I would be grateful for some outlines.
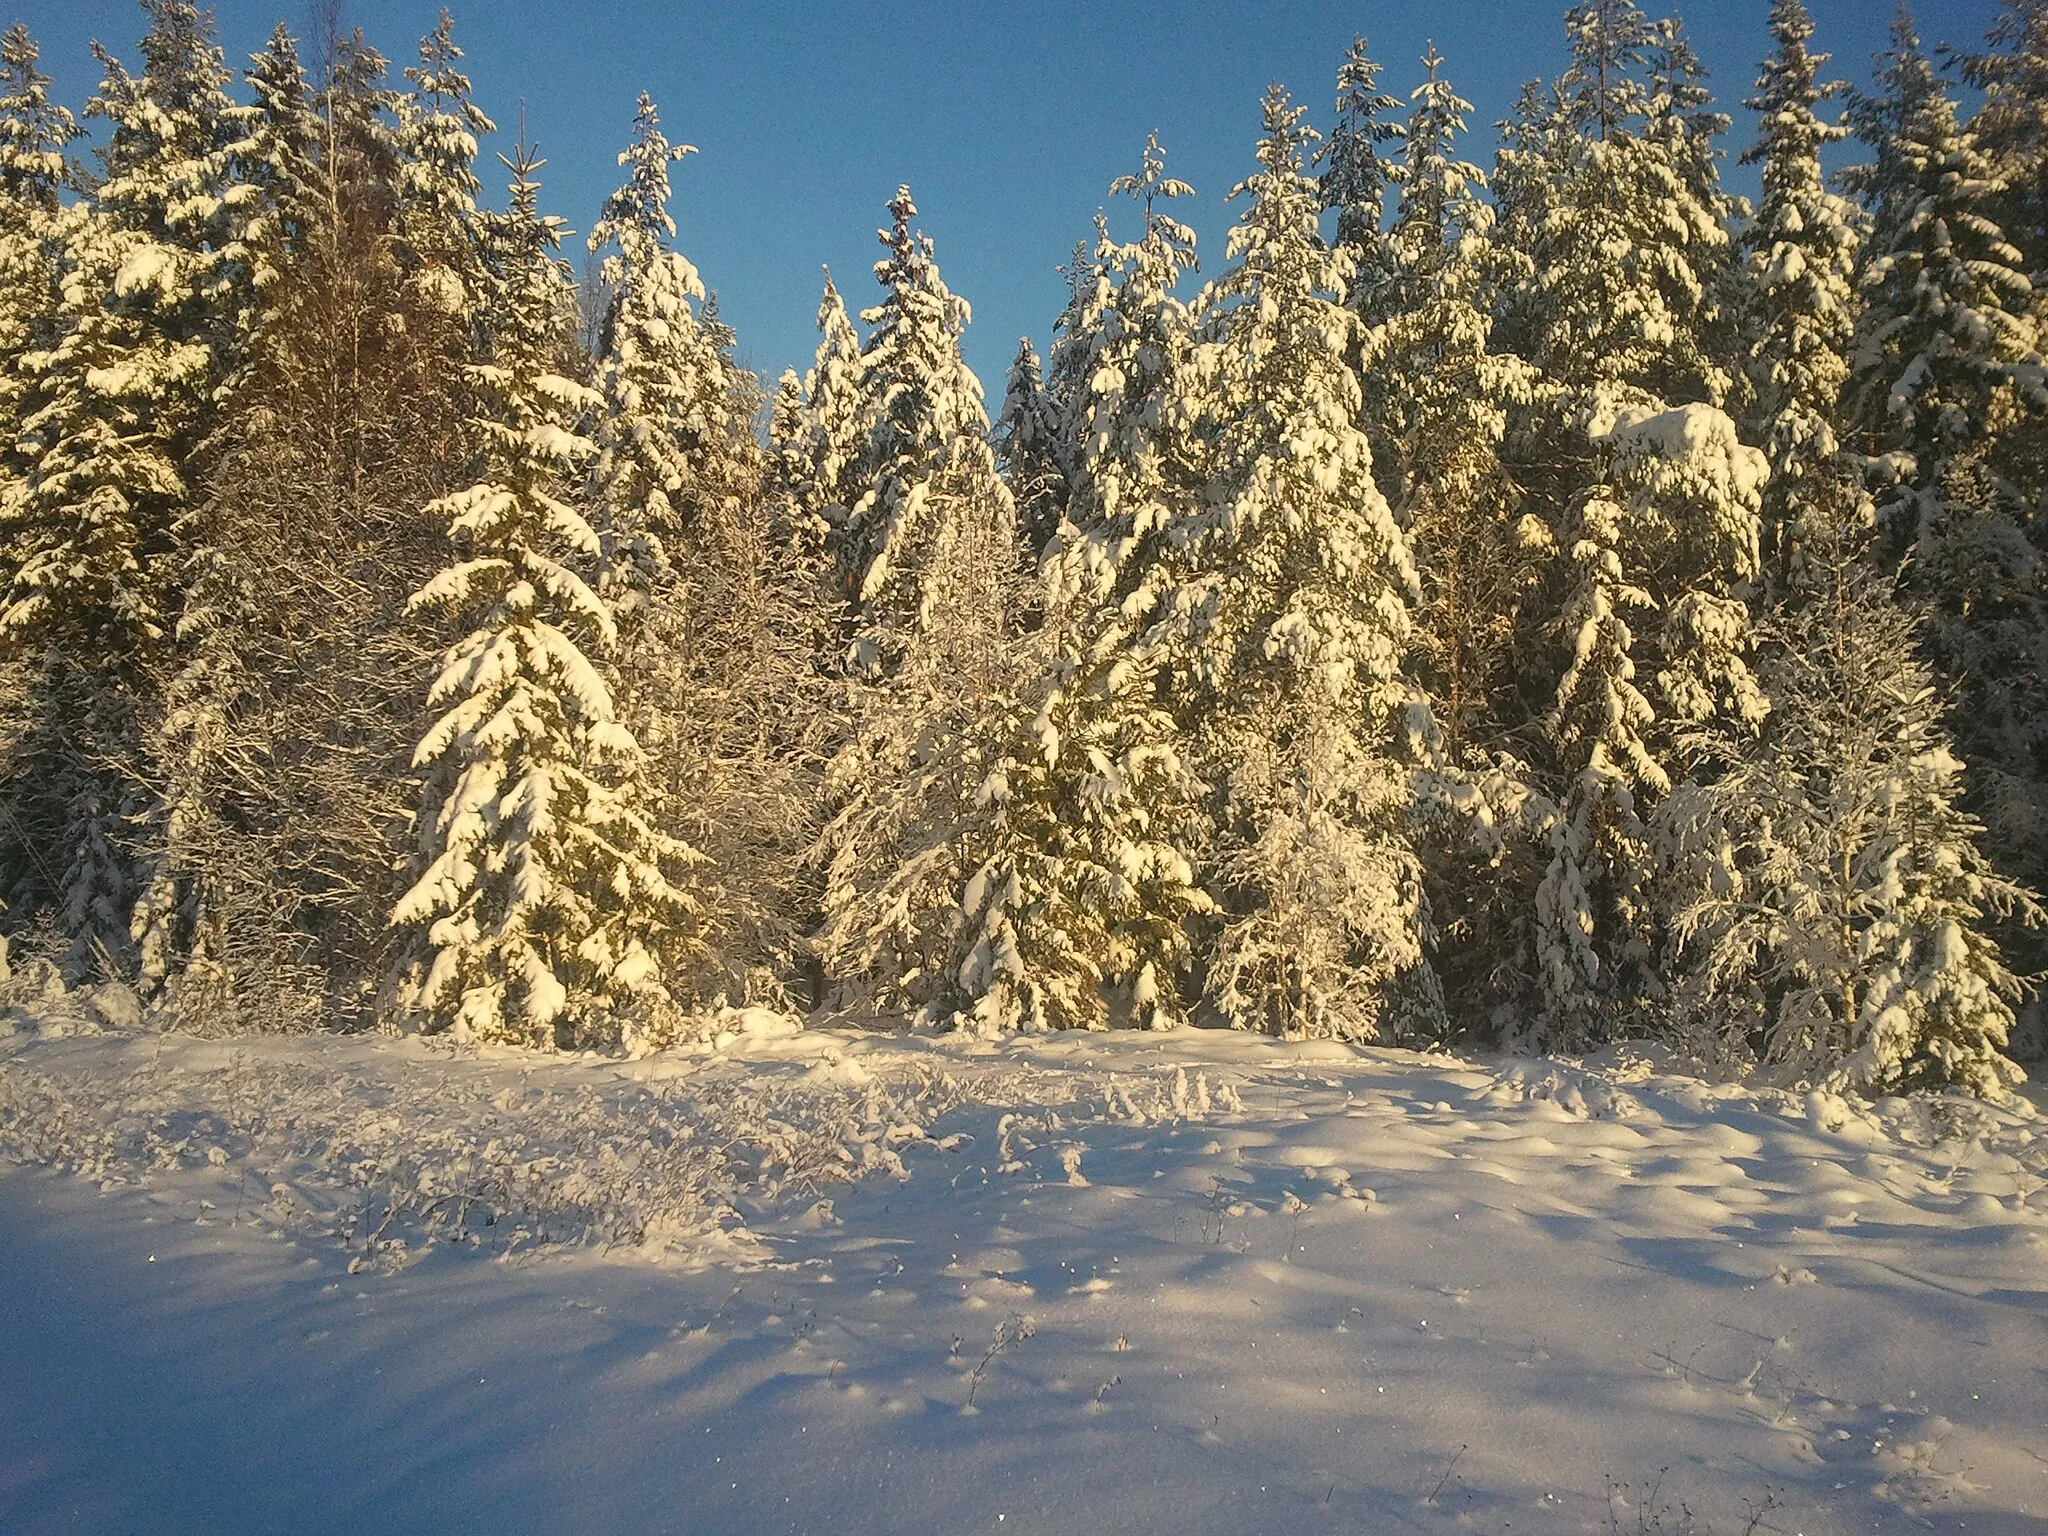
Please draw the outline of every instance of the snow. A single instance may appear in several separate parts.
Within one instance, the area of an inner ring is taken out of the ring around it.
[[[1482,1530],[1714,1529],[1792,1531],[2040,1530],[2048,1495],[2038,1427],[2048,1416],[2048,1120],[1960,1099],[1853,1101],[1662,1076],[1652,1055],[1618,1048],[1583,1063],[1436,1056],[1190,1030],[989,1041],[815,1029],[735,1015],[708,1042],[633,1061],[330,1036],[218,1040],[104,1030],[74,996],[39,999],[0,1025],[1,1180],[0,1523],[13,1532],[512,1528],[591,1531]]]

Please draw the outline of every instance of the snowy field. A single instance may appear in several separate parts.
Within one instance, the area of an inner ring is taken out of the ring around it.
[[[1854,1105],[1665,1077],[1625,1053],[1587,1065],[1456,1059],[1190,1032],[991,1043],[829,1032],[780,1036],[764,1016],[719,1045],[628,1062],[449,1052],[418,1041],[258,1038],[219,1042],[102,1029],[71,1003],[51,1004],[0,1042],[0,1528],[7,1532],[471,1531],[722,1532],[1789,1532],[2048,1531],[2048,1119],[1956,1101]]]

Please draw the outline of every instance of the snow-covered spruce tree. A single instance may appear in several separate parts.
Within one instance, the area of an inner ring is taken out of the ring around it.
[[[727,386],[715,351],[701,334],[695,307],[706,294],[696,269],[671,244],[677,231],[669,209],[669,166],[695,151],[692,145],[672,145],[661,131],[654,103],[644,92],[637,103],[632,145],[618,156],[630,176],[607,200],[587,243],[593,253],[606,253],[599,271],[610,300],[599,326],[596,380],[604,403],[599,412],[591,487],[602,548],[600,583],[605,598],[629,625],[655,585],[666,580],[672,552],[686,521],[725,510],[698,506],[706,491],[718,501],[732,488],[699,484],[723,443],[727,411]]]
[[[1235,1028],[1367,1039],[1425,1026],[1434,988],[1427,980],[1419,862],[1411,844],[1409,774],[1393,754],[1419,701],[1403,670],[1418,582],[1406,540],[1373,480],[1356,376],[1346,359],[1355,322],[1343,305],[1350,257],[1325,247],[1316,227],[1322,199],[1303,162],[1316,136],[1277,86],[1265,96],[1258,171],[1231,192],[1247,204],[1229,241],[1230,268],[1206,290],[1199,381],[1209,472],[1200,508],[1174,528],[1155,631],[1171,671],[1170,695],[1189,744],[1190,766],[1212,786],[1211,819],[1198,862],[1219,911],[1201,955],[1207,1006]]]
[[[786,492],[793,488],[792,472],[807,437],[808,427],[805,417],[805,397],[801,378],[794,368],[785,368],[778,378],[770,399],[770,415],[767,431],[767,443],[775,469],[778,486]]]
[[[2004,872],[2036,884],[2048,875],[2048,612],[2040,550],[2028,533],[2039,521],[2038,495],[2006,473],[2005,442],[2048,408],[2034,296],[2023,258],[1992,217],[2002,190],[1997,168],[1959,121],[1956,103],[1918,43],[1910,15],[1902,11],[1879,73],[1881,95],[1854,99],[1851,121],[1876,152],[1874,162],[1854,168],[1853,186],[1870,207],[1873,223],[1861,288],[1866,307],[1855,346],[1850,405],[1877,495],[1883,556],[1906,561],[1905,578],[1929,609],[1924,642],[1938,669],[1963,687],[1955,724],[1976,811],[1986,820]]]
[[[1872,211],[1873,227],[1862,285],[1867,307],[1857,339],[1853,391],[1861,429],[1873,453],[1894,455],[1884,466],[1892,482],[1879,498],[1893,551],[1915,555],[1928,579],[1942,580],[1939,544],[1954,536],[1959,518],[1944,486],[1954,469],[1982,455],[2005,415],[2020,404],[2046,405],[2032,291],[2022,257],[1990,215],[1990,205],[2003,189],[1996,169],[1959,120],[1957,106],[1921,47],[1910,16],[1902,9],[1880,71],[1881,96],[1855,98],[1851,120],[1876,157],[1847,178]]]
[[[1763,556],[1766,579],[1780,593],[1802,585],[1804,530],[1816,499],[1832,498],[1842,473],[1839,413],[1858,307],[1855,280],[1860,237],[1855,209],[1827,187],[1821,157],[1824,147],[1845,137],[1847,129],[1817,112],[1841,87],[1819,79],[1829,56],[1810,51],[1814,29],[1803,0],[1774,0],[1770,23],[1776,50],[1763,66],[1749,107],[1759,116],[1759,139],[1741,161],[1761,168],[1764,199],[1743,240],[1748,287],[1743,344],[1747,439],[1763,447],[1772,472],[1764,498]]]
[[[803,790],[802,753],[789,750],[818,708],[807,696],[811,656],[794,654],[788,643],[805,635],[804,620],[790,611],[805,560],[800,550],[771,550],[763,491],[768,469],[752,427],[759,387],[733,365],[698,273],[674,247],[668,167],[689,151],[669,145],[645,96],[641,97],[632,147],[620,157],[631,176],[607,203],[590,241],[593,250],[613,249],[600,270],[611,301],[600,327],[596,377],[602,398],[591,490],[604,557],[599,590],[618,615],[618,715],[650,755],[647,810],[659,826],[696,850],[685,884],[694,901],[692,953],[666,979],[673,998],[688,1005],[781,1001],[774,971],[786,973],[793,940],[789,869],[815,830]]]
[[[1745,379],[1739,368],[1743,273],[1734,231],[1752,218],[1748,200],[1728,193],[1721,184],[1722,142],[1733,121],[1715,106],[1706,69],[1685,35],[1682,22],[1672,16],[1655,23],[1648,55],[1649,99],[1644,136],[1660,148],[1677,175],[1683,194],[1679,219],[1686,227],[1684,267],[1670,266],[1668,280],[1676,293],[1673,310],[1694,316],[1695,333],[1688,338],[1699,387],[1711,401],[1733,411],[1740,407]],[[1694,396],[1689,386],[1671,396],[1681,400]]]
[[[1663,939],[1651,876],[1655,862],[1650,813],[1679,777],[1673,730],[1718,717],[1754,725],[1770,707],[1746,661],[1751,616],[1741,594],[1757,574],[1760,500],[1767,469],[1761,453],[1738,442],[1732,421],[1714,407],[1698,404],[1672,409],[1635,405],[1602,408],[1588,433],[1601,457],[1602,477],[1578,507],[1567,546],[1573,579],[1557,623],[1570,656],[1547,721],[1556,810],[1545,833],[1549,861],[1535,895],[1534,943],[1542,1010],[1517,1033],[1521,1042],[1546,1049],[1581,1048],[1624,1032],[1666,994],[1660,968]]]
[[[1536,382],[1527,364],[1489,349],[1488,292],[1494,220],[1484,172],[1456,157],[1469,108],[1441,75],[1442,59],[1431,49],[1405,134],[1405,155],[1393,172],[1400,202],[1384,243],[1383,318],[1365,331],[1360,368],[1367,417],[1387,448],[1378,479],[1416,548],[1425,593],[1415,638],[1445,735],[1462,743],[1490,716],[1490,694],[1501,684],[1515,611],[1530,580],[1531,553],[1514,536],[1516,492],[1500,459],[1509,410],[1529,403]]]
[[[1702,1043],[1759,1059],[1785,1080],[1871,1095],[1955,1088],[1997,1099],[2021,1076],[2005,1054],[2020,988],[1986,929],[1991,919],[2016,912],[2039,920],[2031,895],[1998,874],[1983,853],[1984,828],[1962,808],[1962,768],[1951,749],[1935,678],[1918,656],[1917,623],[1862,560],[1823,534],[1816,539],[1810,600],[1774,615],[1760,634],[1760,672],[1775,706],[1760,732],[1726,720],[1690,735],[1687,745],[1712,769],[1703,786],[1685,785],[1659,813],[1690,898],[1674,915],[1684,965],[1677,1000],[1681,1015],[1701,1022]]]
[[[1096,346],[1077,408],[1069,514],[1044,562],[1046,621],[1033,640],[1045,666],[983,791],[988,827],[976,845],[987,850],[962,896],[963,922],[953,973],[960,1020],[980,1028],[1162,1025],[1185,1017],[1179,986],[1189,960],[1187,919],[1210,908],[1182,844],[1194,804],[1193,783],[1180,761],[1177,727],[1158,697],[1158,654],[1146,637],[1154,594],[1147,577],[1157,570],[1168,528],[1193,505],[1189,416],[1181,391],[1193,325],[1173,289],[1194,263],[1193,232],[1166,214],[1165,202],[1192,192],[1168,175],[1156,135],[1148,140],[1138,173],[1117,178],[1110,191],[1143,205],[1143,235],[1127,245],[1103,236],[1095,266],[1114,280],[1094,326]]]
[[[906,186],[890,201],[891,228],[878,232],[888,255],[874,269],[885,299],[861,315],[871,332],[862,354],[863,416],[871,423],[862,460],[852,468],[850,486],[857,492],[835,541],[841,574],[858,626],[849,656],[857,672],[887,674],[913,639],[931,631],[937,582],[944,578],[930,556],[963,519],[997,519],[1013,532],[1014,506],[996,474],[981,386],[960,356],[959,337],[970,317],[968,305],[945,288],[929,237],[911,228],[917,210]]]
[[[16,430],[24,395],[21,358],[52,343],[57,309],[56,279],[63,240],[60,192],[70,178],[64,150],[80,131],[70,112],[48,98],[49,78],[40,73],[38,50],[26,28],[17,21],[0,39],[0,424],[0,527],[13,522],[8,503],[20,492],[34,453],[19,454]],[[0,664],[0,741],[14,741],[29,727],[34,694],[25,667]],[[0,579],[11,579],[13,552],[0,548]],[[0,977],[6,974],[6,938],[0,935]]]
[[[1502,296],[1501,317],[1508,349],[1528,360],[1570,399],[1581,400],[1597,385],[1624,384],[1666,401],[1722,400],[1728,385],[1726,370],[1713,355],[1717,267],[1726,261],[1730,243],[1722,206],[1701,184],[1712,154],[1703,160],[1691,134],[1672,132],[1683,120],[1669,89],[1650,69],[1667,40],[1631,0],[1586,0],[1566,16],[1573,63],[1552,89],[1527,91],[1499,155],[1494,185],[1501,211],[1501,251],[1514,254],[1516,269]]]
[[[1989,38],[1989,50],[1962,58],[1965,80],[1983,92],[1983,103],[1968,127],[2005,190],[1989,197],[1987,210],[2020,253],[2033,286],[2033,312],[2037,348],[2048,349],[2048,228],[2048,0],[2007,0]],[[1993,473],[2038,507],[2048,504],[2048,412],[2034,410],[2021,419],[2003,423],[1990,453]],[[2036,543],[2042,545],[2039,515],[2035,516]]]
[[[1015,715],[1019,687],[1034,669],[1010,648],[1011,619],[1022,599],[1014,505],[997,472],[979,382],[961,358],[959,340],[969,309],[944,286],[929,238],[910,226],[916,212],[907,188],[898,188],[876,273],[884,301],[862,313],[871,333],[862,357],[862,417],[871,424],[863,454],[846,475],[854,499],[832,542],[851,632],[843,652],[849,727],[826,775],[827,824],[816,851],[825,874],[824,919],[814,943],[841,1008],[915,1012],[937,1003],[958,923],[957,896],[977,860],[967,843],[985,815],[976,802],[994,761],[1001,722]]]
[[[537,212],[537,159],[523,145],[513,161],[509,211],[486,217],[483,271],[491,282],[492,358],[471,371],[487,413],[472,425],[483,446],[484,477],[438,502],[459,558],[413,597],[415,608],[453,610],[472,627],[446,654],[427,698],[438,715],[415,754],[425,779],[419,819],[419,878],[390,916],[417,944],[399,1003],[429,1028],[449,1028],[461,1039],[542,1045],[615,1038],[622,1012],[662,996],[662,956],[691,906],[662,868],[687,853],[650,824],[641,810],[639,746],[615,717],[609,689],[586,649],[615,643],[613,615],[586,577],[599,557],[598,536],[566,496],[594,447],[572,427],[599,403],[592,392],[555,372],[568,275],[556,255],[559,222]]]
[[[2048,297],[2048,179],[2048,0],[2002,0],[2001,15],[1989,34],[1987,50],[1962,56],[1962,71],[1967,83],[1984,94],[1982,104],[1968,126],[2004,189],[1991,198],[1988,211],[2023,254],[2028,272],[2035,282],[2037,303]]]
[[[69,178],[64,151],[80,131],[70,111],[48,99],[49,78],[39,73],[39,52],[26,28],[17,22],[0,37],[0,420],[10,425],[0,444],[0,487],[18,478],[21,466],[14,458],[13,423],[19,420],[23,385],[18,366],[24,353],[50,345],[56,308],[56,271],[62,240],[60,194]]]
[[[852,478],[867,450],[870,426],[860,339],[828,269],[817,315],[820,342],[803,384],[804,429],[784,458],[782,476],[793,501],[792,539],[807,552],[822,553],[838,529],[843,528],[856,495]]]
[[[1060,476],[1060,494],[1070,503],[1079,469],[1082,430],[1094,368],[1093,358],[1102,340],[1101,329],[1111,293],[1111,275],[1102,268],[1100,252],[1109,241],[1105,217],[1097,212],[1094,239],[1078,241],[1067,262],[1059,269],[1066,282],[1069,298],[1054,323],[1045,364],[1043,386],[1046,413],[1053,426],[1054,466]]]
[[[999,464],[1018,510],[1018,522],[1026,553],[1033,561],[1048,545],[1065,517],[1068,492],[1061,466],[1063,444],[1057,412],[1043,381],[1042,364],[1028,337],[1022,338],[1010,369],[994,439]]]
[[[1469,108],[1441,75],[1442,61],[1432,48],[1407,122],[1402,159],[1390,169],[1399,204],[1382,242],[1374,320],[1363,332],[1358,367],[1378,480],[1412,545],[1423,592],[1415,613],[1410,655],[1436,709],[1431,755],[1450,771],[1417,782],[1429,850],[1431,906],[1440,926],[1438,964],[1457,1016],[1481,1019],[1502,1000],[1499,973],[1527,965],[1514,930],[1526,917],[1532,872],[1510,869],[1534,858],[1527,838],[1514,839],[1529,801],[1526,768],[1504,749],[1503,723],[1514,718],[1512,658],[1518,617],[1536,591],[1547,541],[1532,543],[1518,531],[1521,494],[1503,464],[1502,447],[1510,413],[1530,405],[1537,382],[1526,363],[1490,349],[1489,279],[1496,262],[1486,176],[1456,153]]]
[[[1336,213],[1335,242],[1349,252],[1355,269],[1348,291],[1354,308],[1374,319],[1380,316],[1375,298],[1382,275],[1383,229],[1391,188],[1398,175],[1398,154],[1384,152],[1404,137],[1404,124],[1397,118],[1401,102],[1378,88],[1383,67],[1371,58],[1365,37],[1354,35],[1337,75],[1336,122],[1315,161],[1323,167],[1318,183],[1323,207]]]
[[[227,1021],[241,987],[227,959],[236,917],[260,918],[276,896],[260,853],[238,847],[226,802],[234,784],[261,781],[262,736],[239,717],[255,685],[246,656],[258,623],[260,568],[241,559],[239,517],[225,500],[201,492],[179,527],[187,551],[183,597],[161,699],[152,708],[147,726],[161,804],[131,927],[144,991],[170,990],[174,1004],[191,1019]],[[286,273],[305,253],[317,216],[317,156],[324,131],[294,40],[281,24],[245,73],[254,100],[229,109],[232,185],[225,194],[232,239],[247,266],[241,312],[231,323],[236,339],[233,371],[217,392],[229,404],[209,445],[216,465],[236,435],[237,399],[264,365],[278,330],[291,322]]]
[[[496,127],[471,99],[471,80],[459,68],[464,53],[453,41],[451,15],[441,10],[434,32],[421,40],[418,64],[404,71],[411,88],[397,97],[397,235],[406,270],[427,314],[438,318],[441,330],[466,331],[477,323],[481,298],[491,287],[481,268],[475,226],[478,179],[475,168],[479,137]]]
[[[183,558],[201,445],[215,424],[214,392],[236,363],[247,273],[228,201],[231,116],[224,65],[205,16],[186,0],[148,0],[141,77],[101,52],[106,77],[88,112],[110,123],[96,199],[68,218],[52,344],[25,354],[16,450],[30,466],[4,506],[12,580],[0,608],[0,643],[17,662],[37,667],[32,719],[10,747],[10,882],[17,910],[53,905],[69,970],[129,968],[132,908],[162,834],[156,781],[163,766],[146,762],[147,720],[182,604]]]
[[[395,941],[384,920],[410,880],[391,856],[391,836],[418,798],[410,760],[421,729],[419,688],[445,638],[406,617],[404,600],[445,564],[447,525],[422,509],[466,478],[468,398],[461,370],[474,358],[468,315],[450,316],[443,293],[419,291],[411,249],[399,235],[400,158],[384,61],[355,34],[316,38],[317,75],[301,83],[289,38],[276,39],[250,65],[252,104],[236,113],[237,216],[256,281],[253,326],[212,432],[172,681],[159,720],[202,793],[179,838],[179,884],[172,954],[187,1027],[304,1019],[367,1023]]]

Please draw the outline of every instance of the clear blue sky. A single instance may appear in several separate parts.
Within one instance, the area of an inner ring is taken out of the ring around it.
[[[716,290],[748,363],[770,375],[810,359],[821,263],[829,263],[852,304],[869,303],[881,208],[900,180],[910,183],[949,284],[975,306],[967,356],[996,400],[1018,335],[1043,341],[1064,296],[1055,268],[1085,233],[1112,177],[1134,166],[1148,129],[1160,130],[1174,173],[1192,182],[1205,269],[1221,264],[1227,189],[1249,169],[1263,87],[1281,80],[1327,124],[1335,69],[1351,35],[1365,32],[1397,95],[1418,83],[1416,60],[1433,37],[1474,111],[1470,158],[1490,166],[1496,120],[1506,114],[1522,81],[1561,69],[1563,0],[1299,0],[1233,5],[1187,0],[847,0],[831,5],[732,0],[458,0],[452,8],[481,104],[511,136],[523,100],[529,132],[547,157],[544,200],[583,232],[611,184],[639,90],[654,94],[671,136],[701,149],[675,173],[681,244]],[[132,64],[142,19],[132,0],[14,0],[66,102],[79,108],[98,79],[86,42],[96,37]],[[1692,0],[1683,11],[1743,145],[1752,131],[1740,107],[1767,46],[1768,0]],[[1809,0],[1837,74],[1861,84],[1893,14],[1889,0]],[[347,19],[401,67],[438,11],[436,0],[350,0]],[[216,0],[220,37],[238,66],[281,17],[303,31],[304,0]],[[1998,14],[1997,0],[1927,0],[1917,8],[1926,42],[1976,43]]]

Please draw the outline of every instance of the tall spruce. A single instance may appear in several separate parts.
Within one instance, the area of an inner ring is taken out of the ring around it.
[[[2028,535],[2038,518],[2039,467],[2007,456],[2048,406],[2048,388],[2026,259],[1995,220],[2003,187],[1999,169],[1959,118],[1957,103],[1919,43],[1910,13],[1901,10],[1879,72],[1880,94],[1855,98],[1851,120],[1875,156],[1852,177],[1873,218],[1850,390],[1855,425],[1877,498],[1882,556],[1902,562],[1909,588],[1929,609],[1926,649],[1939,670],[1962,685],[1965,705],[1956,715],[1959,754],[1970,767],[1971,806],[1989,825],[2005,871],[2039,885],[2048,875],[2048,666],[2048,608],[2039,547]]]
[[[1423,1024],[1430,1004],[1419,866],[1409,827],[1408,772],[1397,759],[1417,697],[1404,670],[1418,580],[1406,539],[1375,484],[1349,352],[1354,322],[1343,304],[1353,265],[1347,252],[1326,248],[1317,229],[1322,198],[1304,163],[1316,136],[1277,86],[1265,96],[1258,170],[1230,194],[1245,204],[1228,243],[1232,266],[1208,288],[1199,374],[1208,471],[1200,508],[1175,529],[1161,576],[1159,634],[1193,769],[1211,785],[1210,821],[1199,862],[1219,910],[1203,952],[1207,1005],[1235,1028],[1369,1039]]]
[[[1742,155],[1742,164],[1760,166],[1764,198],[1744,241],[1749,294],[1743,365],[1747,383],[1746,437],[1764,449],[1772,473],[1764,498],[1763,557],[1766,576],[1779,593],[1804,582],[1806,527],[1818,503],[1837,494],[1842,473],[1840,415],[1859,303],[1855,285],[1860,235],[1853,205],[1828,189],[1822,162],[1824,148],[1846,137],[1847,128],[1818,114],[1841,86],[1819,79],[1829,56],[1810,51],[1815,29],[1802,0],[1775,0],[1769,24],[1778,49],[1762,66],[1755,94],[1747,104],[1759,117],[1759,141]]]
[[[1181,759],[1177,727],[1159,697],[1159,655],[1148,635],[1156,593],[1150,586],[1171,527],[1193,507],[1192,420],[1184,389],[1194,326],[1174,289],[1194,263],[1194,234],[1166,210],[1193,190],[1165,173],[1165,153],[1154,134],[1145,146],[1137,172],[1116,179],[1109,190],[1142,206],[1141,238],[1124,244],[1104,234],[1090,269],[1107,277],[1074,421],[1067,516],[1045,560],[1044,670],[987,785],[986,855],[967,884],[954,976],[963,1015],[981,1027],[1102,1028],[1114,1023],[1161,1026],[1187,1017],[1181,984],[1189,965],[1188,920],[1210,909],[1185,846],[1195,787]]]
[[[851,654],[857,669],[886,671],[900,661],[906,647],[931,629],[940,607],[936,583],[944,579],[935,557],[955,542],[964,522],[995,522],[1006,537],[1014,530],[1014,506],[996,474],[981,386],[960,355],[960,338],[971,312],[942,282],[930,238],[912,226],[917,210],[907,187],[900,187],[888,206],[892,226],[878,233],[887,255],[874,269],[885,298],[861,315],[871,332],[862,353],[863,407],[870,425],[862,461],[851,470],[855,496],[836,541],[840,567],[858,625]]]
[[[418,878],[390,918],[414,937],[416,959],[400,1001],[430,1027],[451,1029],[459,1039],[541,1044],[617,1039],[623,1012],[661,998],[664,943],[690,906],[663,868],[687,853],[650,824],[640,807],[638,743],[616,718],[610,689],[591,658],[616,643],[614,617],[591,581],[600,551],[598,536],[572,502],[574,478],[595,450],[574,426],[601,398],[557,372],[568,276],[556,254],[560,221],[538,213],[537,158],[523,146],[514,160],[508,212],[486,217],[483,270],[494,324],[491,358],[470,371],[483,411],[473,427],[483,447],[484,478],[438,502],[458,558],[413,597],[417,610],[449,609],[472,627],[445,655],[427,698],[438,714],[415,753],[424,776]]]
[[[1727,387],[1726,372],[1713,355],[1717,266],[1729,250],[1724,206],[1712,190],[1710,151],[1703,159],[1695,132],[1683,131],[1684,108],[1650,68],[1666,37],[1631,0],[1588,0],[1566,16],[1572,64],[1552,89],[1526,91],[1500,154],[1495,183],[1502,214],[1502,250],[1515,253],[1518,270],[1504,295],[1503,316],[1509,347],[1578,401],[1598,385],[1622,385],[1670,402],[1722,399]]]
[[[1669,801],[1664,814],[1678,865],[1695,865],[1675,925],[1687,964],[1675,1002],[1678,1016],[1739,1060],[1751,1056],[1784,1080],[1867,1094],[1957,1089],[1997,1098],[2021,1077],[2007,1053],[2020,989],[1987,925],[2015,913],[2038,917],[2030,895],[1994,869],[1984,850],[1985,828],[1962,807],[1962,766],[1951,750],[1936,679],[1920,656],[1916,621],[1857,553],[1816,518],[1809,600],[1774,617],[1761,632],[1761,676],[1775,706],[1760,730],[1724,721],[1695,734],[1689,743],[1712,769]]]
[[[785,473],[797,511],[796,536],[805,548],[819,553],[845,524],[856,495],[853,477],[865,454],[870,426],[864,389],[860,338],[828,269],[817,314],[820,337],[813,364],[803,380],[804,427]]]
[[[958,924],[957,896],[976,862],[969,831],[982,820],[978,801],[1023,676],[1008,643],[1021,600],[1016,508],[997,471],[980,384],[959,353],[970,308],[946,288],[907,187],[890,201],[891,226],[878,232],[886,254],[873,270],[885,296],[861,316],[871,330],[861,358],[861,419],[868,424],[863,453],[846,473],[853,500],[832,541],[848,610],[844,659],[849,727],[825,778],[830,819],[817,849],[825,874],[824,919],[815,944],[843,1007],[944,1011],[948,1005],[947,961]]]
[[[12,425],[19,417],[23,395],[19,366],[25,352],[50,344],[57,302],[56,275],[62,240],[60,194],[70,179],[65,150],[81,131],[69,110],[49,99],[50,79],[38,70],[39,52],[26,27],[16,22],[0,38],[0,419],[11,425],[0,450],[0,486],[16,479],[20,469],[12,454]]]
[[[149,0],[140,77],[100,51],[105,77],[88,111],[110,125],[94,202],[68,220],[52,344],[26,353],[16,450],[31,466],[5,504],[12,579],[0,609],[0,646],[38,669],[28,723],[16,738],[10,776],[19,790],[10,883],[21,906],[52,905],[71,971],[130,968],[134,903],[162,849],[161,763],[151,761],[149,717],[184,599],[185,559],[202,446],[216,425],[215,394],[240,355],[248,276],[229,201],[233,108],[208,18],[187,0]]]

